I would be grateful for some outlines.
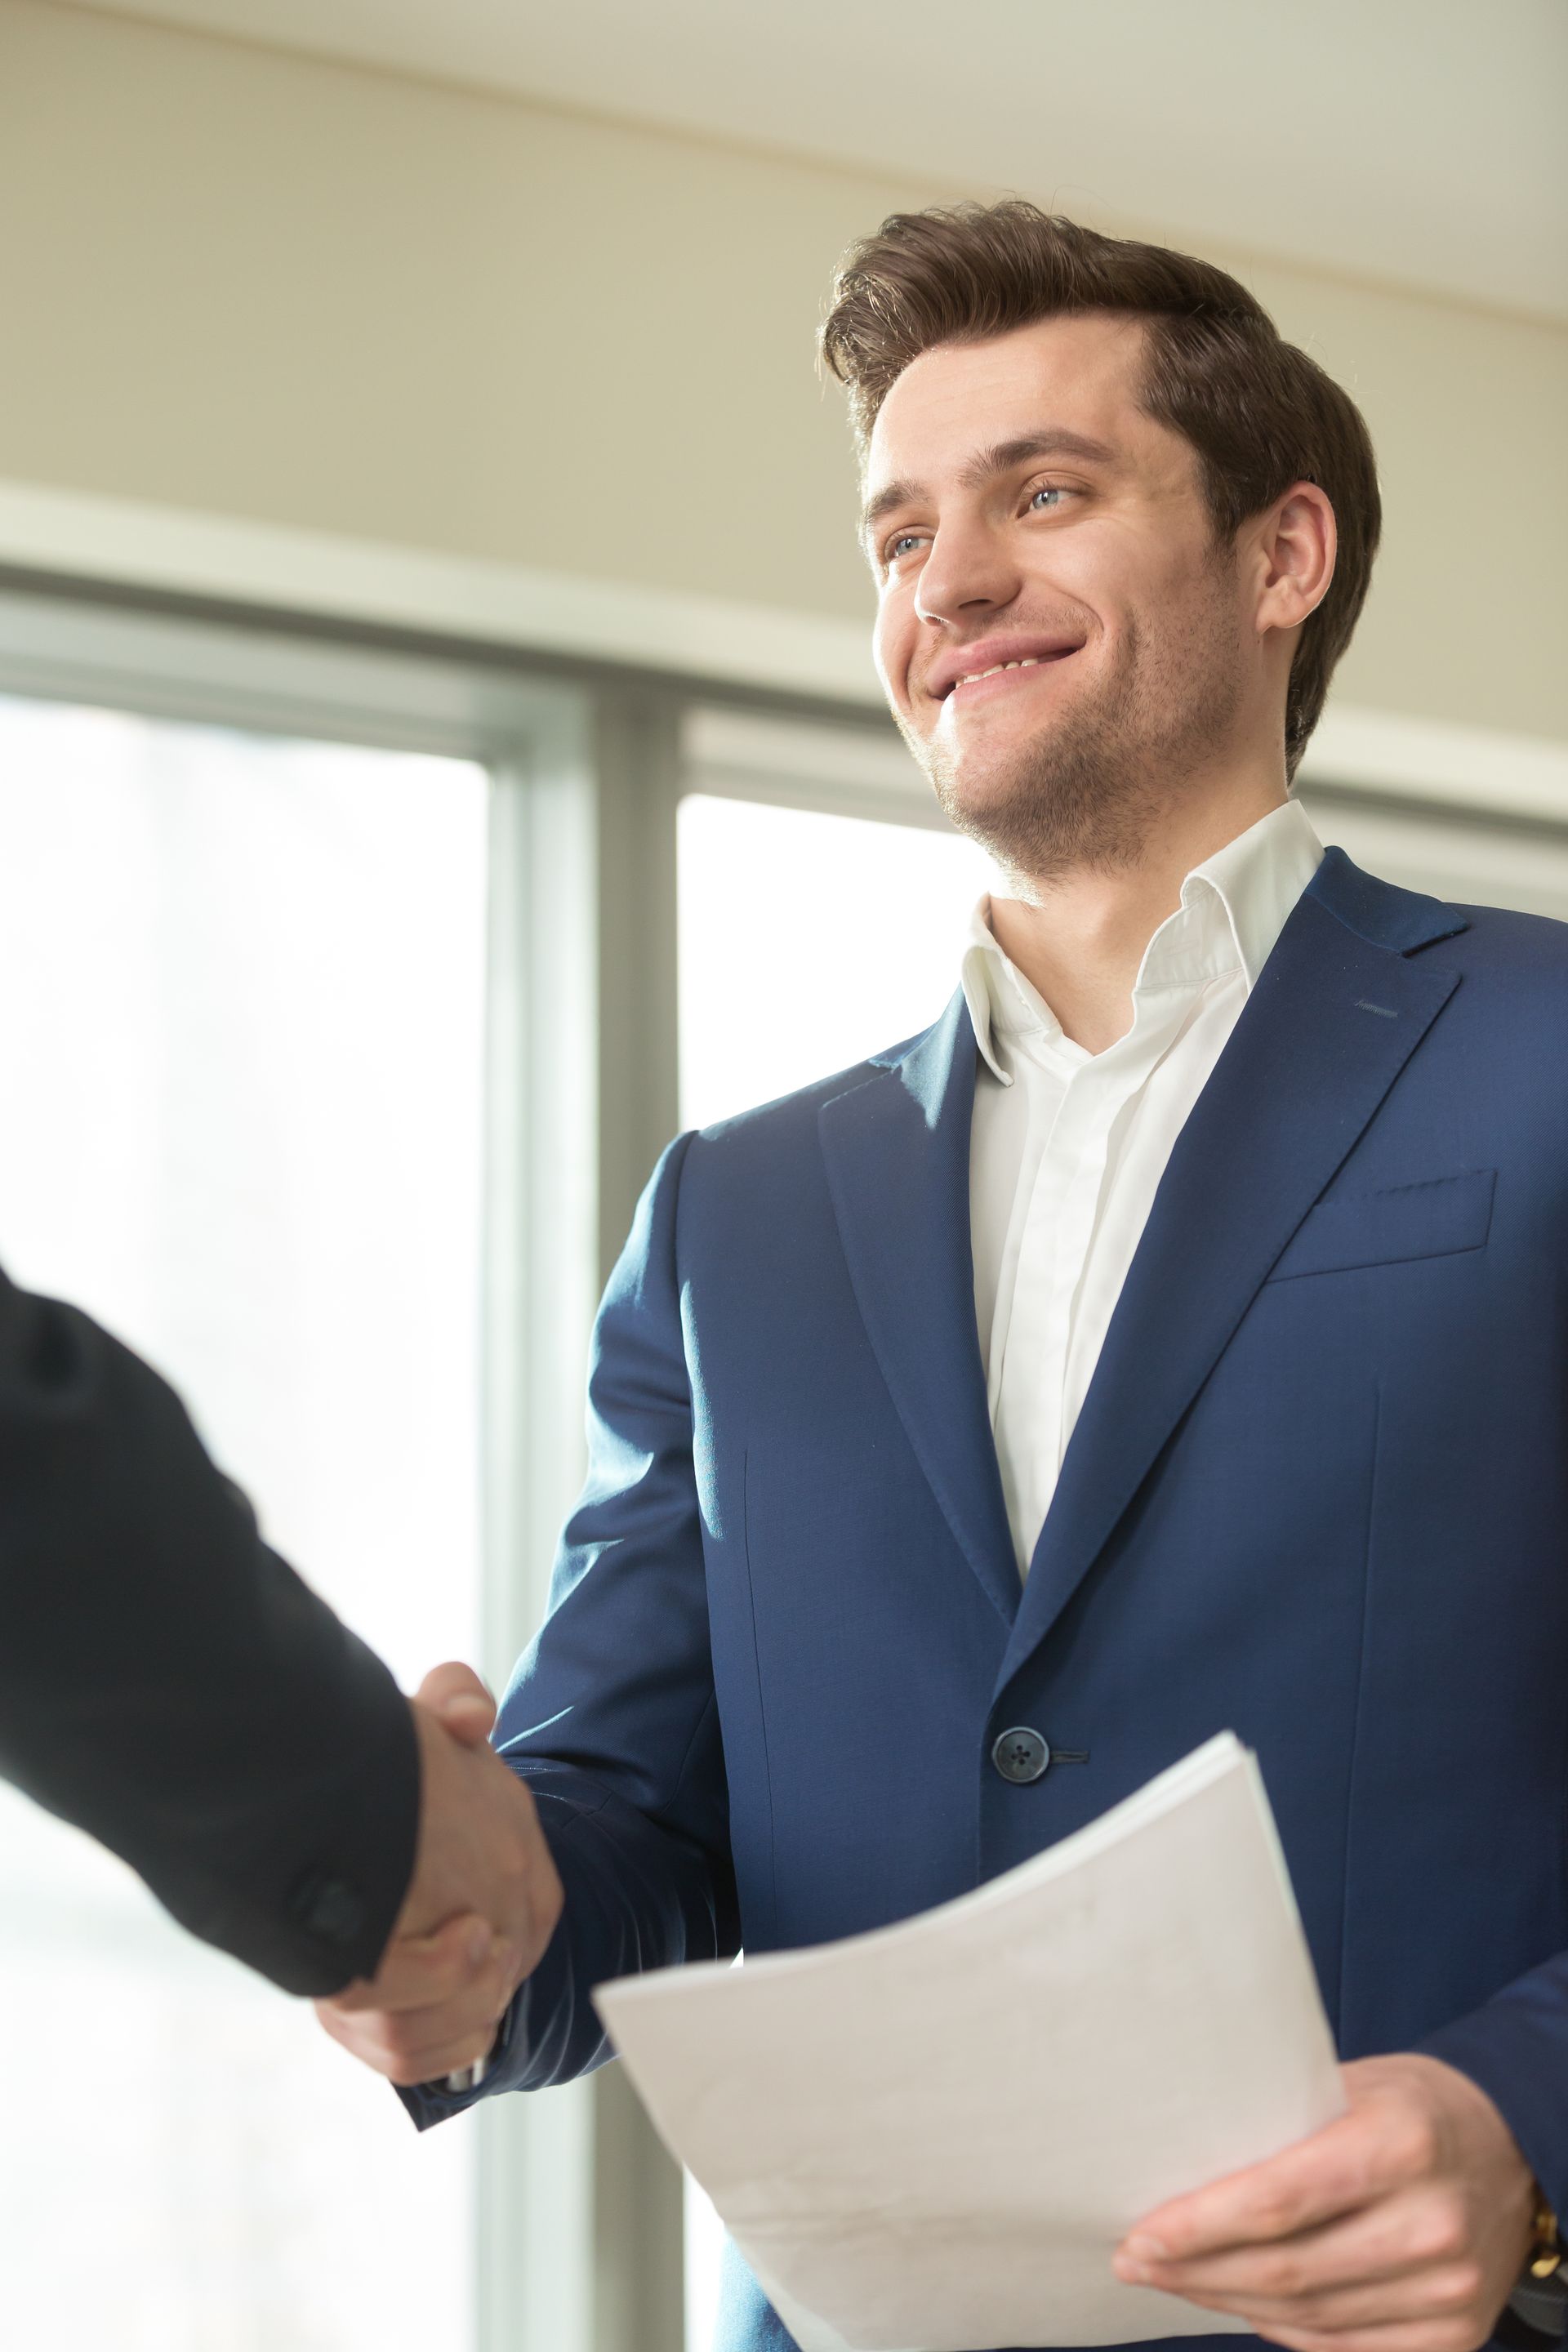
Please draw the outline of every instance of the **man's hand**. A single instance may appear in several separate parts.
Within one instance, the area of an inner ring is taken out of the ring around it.
[[[408,1892],[377,1973],[314,2005],[326,2032],[374,2069],[401,2085],[426,2081],[458,2071],[484,2057],[517,1987],[542,1958],[561,1912],[563,1894],[529,1791],[491,1750],[487,1739],[497,1711],[488,1689],[468,1667],[454,1663],[433,1670],[410,1703],[421,1750],[421,1813],[414,1870]]]
[[[1365,2060],[1342,2069],[1350,2113],[1279,2156],[1157,2209],[1136,2225],[1114,2258],[1119,2277],[1176,2294],[1207,2309],[1239,2315],[1258,2334],[1296,2352],[1478,2352],[1520,2276],[1531,2240],[1534,2194],[1530,2168],[1494,2105],[1467,2076],[1434,2058],[1409,2053]]]

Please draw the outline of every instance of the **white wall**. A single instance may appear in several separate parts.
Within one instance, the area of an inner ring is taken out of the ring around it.
[[[870,598],[850,533],[851,470],[837,394],[815,377],[811,339],[836,254],[889,209],[956,193],[811,164],[27,0],[0,0],[0,477],[837,617],[868,617]],[[1387,507],[1386,546],[1361,635],[1341,674],[1341,697],[1360,706],[1568,741],[1568,578],[1556,552],[1568,502],[1568,331],[1505,314],[1225,256],[1363,404],[1378,445]]]

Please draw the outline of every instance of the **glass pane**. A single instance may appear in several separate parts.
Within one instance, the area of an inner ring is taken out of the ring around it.
[[[0,1258],[18,1281],[78,1301],[160,1366],[183,1391],[211,1448],[254,1497],[268,1536],[410,1683],[440,1656],[474,1652],[480,1595],[477,1493],[486,777],[469,763],[219,732],[0,698]],[[326,2041],[308,2010],[178,1932],[123,1865],[5,1790],[0,1790],[0,2074],[11,2090],[0,2155],[8,2341],[139,2352],[353,2352],[470,2344],[471,2133],[460,2126],[417,2138],[392,2092]]]
[[[938,831],[701,794],[683,799],[679,814],[680,1118],[682,1128],[707,1124],[794,1089],[910,1035],[938,1017],[958,982],[964,929],[974,900],[996,880],[985,854],[963,837]],[[707,2352],[713,2342],[721,2229],[706,2196],[688,2179],[686,2214],[687,2342],[689,2352]]]
[[[937,1018],[957,984],[964,929],[973,902],[995,881],[991,863],[976,845],[953,833],[694,793],[681,802],[679,814],[680,1118],[683,1127],[703,1125],[797,1087],[908,1037]]]

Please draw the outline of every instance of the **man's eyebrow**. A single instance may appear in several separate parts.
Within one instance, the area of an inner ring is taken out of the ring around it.
[[[1060,457],[1094,464],[1114,464],[1116,454],[1109,445],[1064,427],[1052,427],[991,445],[976,451],[961,468],[959,479],[965,488],[981,488],[986,482],[1021,464]],[[865,503],[860,519],[860,534],[866,538],[884,516],[902,506],[923,503],[931,495],[923,484],[903,478],[887,484]]]
[[[1066,428],[1050,428],[992,445],[975,453],[963,468],[960,478],[965,488],[981,488],[985,481],[1021,464],[1055,457],[1075,457],[1088,463],[1109,464],[1114,462],[1116,453],[1105,443]]]
[[[902,506],[920,504],[928,495],[922,485],[910,479],[897,479],[886,485],[863,505],[859,521],[861,538],[867,538],[884,516]]]

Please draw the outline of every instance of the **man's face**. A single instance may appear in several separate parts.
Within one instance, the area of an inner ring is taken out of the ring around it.
[[[879,586],[876,660],[897,721],[952,820],[986,844],[1012,874],[1045,880],[1075,866],[1110,870],[1131,862],[1157,814],[1226,754],[1254,657],[1233,550],[1215,545],[1191,445],[1142,413],[1137,394],[1144,334],[1141,322],[1094,313],[1043,321],[982,343],[942,345],[917,358],[894,383],[876,423],[866,471],[865,541]]]

